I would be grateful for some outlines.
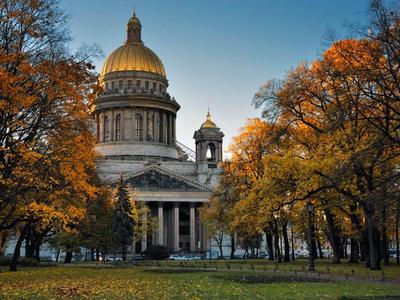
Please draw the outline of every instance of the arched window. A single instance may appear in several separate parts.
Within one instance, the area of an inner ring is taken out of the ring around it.
[[[138,141],[142,141],[143,139],[143,119],[141,115],[142,114],[136,113],[135,116],[135,122],[136,120],[135,127],[135,140]]]
[[[154,139],[154,115],[151,115],[153,116],[147,118],[147,135],[146,140],[149,141],[153,141]]]
[[[109,140],[109,120],[107,116],[104,116],[104,126],[103,130],[104,130],[103,134],[103,138],[104,142],[108,142]]]
[[[122,115],[118,114],[115,119],[115,141],[120,141],[121,139],[121,116]]]
[[[210,145],[209,143],[207,147],[207,151],[206,158],[207,156],[207,161],[216,161],[216,149],[214,144],[210,143]]]

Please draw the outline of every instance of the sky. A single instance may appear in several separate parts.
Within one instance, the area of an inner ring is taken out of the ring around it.
[[[238,135],[248,118],[260,117],[261,112],[252,106],[252,98],[259,88],[268,79],[283,79],[286,72],[305,60],[310,61],[318,57],[325,45],[324,41],[327,31],[332,29],[343,36],[348,32],[347,23],[365,22],[369,0],[155,0],[129,0],[61,0],[60,5],[70,17],[69,21],[72,38],[71,47],[73,51],[84,45],[97,44],[104,53],[104,57],[94,61],[99,73],[107,55],[124,43],[126,36],[126,26],[135,5],[136,13],[142,24],[142,38],[146,46],[152,49],[163,61],[169,82],[169,93],[176,98],[181,107],[177,117],[177,140],[194,150],[193,134],[205,120],[208,107],[210,108],[212,119],[225,134],[224,149],[232,142],[232,137]]]

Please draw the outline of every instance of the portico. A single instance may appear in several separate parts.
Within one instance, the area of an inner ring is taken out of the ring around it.
[[[209,244],[206,240],[206,234],[201,231],[199,209],[204,202],[185,202],[149,201],[145,204],[151,213],[142,215],[143,221],[148,221],[148,217],[154,219],[154,232],[147,232],[142,238],[142,240],[137,242],[136,250],[142,252],[149,246],[156,244],[166,246],[172,252],[196,253],[208,251],[207,245]]]

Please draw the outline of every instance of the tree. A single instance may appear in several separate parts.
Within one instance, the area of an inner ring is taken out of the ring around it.
[[[287,173],[282,176],[296,178],[290,185],[295,188],[279,191],[277,201],[282,204],[313,199],[331,210],[336,208],[345,212],[356,226],[360,226],[360,218],[354,214],[354,207],[362,207],[366,221],[365,225],[368,235],[369,259],[366,263],[373,269],[379,269],[379,241],[377,223],[380,213],[385,213],[387,207],[393,204],[389,189],[398,178],[399,174],[396,169],[399,160],[397,145],[380,132],[364,117],[368,112],[359,113],[359,107],[372,99],[367,98],[358,87],[361,81],[367,84],[362,76],[354,73],[348,62],[350,58],[341,57],[342,50],[364,57],[365,62],[370,55],[371,42],[363,40],[345,40],[334,43],[324,54],[322,58],[316,61],[310,66],[303,64],[288,74],[287,80],[272,88],[270,84],[266,85],[269,90],[258,94],[255,99],[268,102],[266,106],[267,111],[273,105],[277,106],[279,113],[276,122],[285,128],[290,138],[292,149],[286,149],[293,152],[293,158],[289,158],[289,163],[297,157],[297,168],[301,165],[301,170],[296,170],[294,163],[288,168],[283,168],[281,157],[275,157],[271,162],[278,162],[281,170]],[[271,182],[270,172],[265,172],[266,183]],[[281,184],[273,186],[282,187],[282,177],[280,177]],[[385,243],[385,232],[381,243]],[[264,98],[258,99],[259,94]],[[336,200],[342,200],[341,204]]]
[[[126,259],[128,246],[132,243],[134,235],[134,227],[138,220],[136,211],[135,206],[129,195],[129,191],[121,176],[120,180],[116,188],[116,195],[114,208],[113,225],[112,229],[120,246],[122,249],[122,258],[125,262]]]
[[[228,213],[217,195],[210,198],[210,201],[200,208],[200,213],[201,219],[204,225],[205,231],[209,238],[214,240],[217,244],[221,257],[223,257],[223,243],[225,235],[228,233],[229,229]]]
[[[64,251],[66,255],[65,256],[64,263],[69,265],[72,261],[73,257],[73,253],[80,253],[80,242],[78,232],[75,230],[73,230],[68,232],[66,231],[62,231],[56,234],[51,240],[51,244],[54,245],[60,250]]]
[[[0,3],[0,143],[0,219],[0,232],[18,227],[22,242],[32,225],[41,231],[40,235],[52,230],[62,223],[68,223],[73,219],[80,218],[85,207],[85,202],[95,189],[90,183],[90,171],[94,169],[94,141],[90,129],[90,117],[88,104],[94,97],[98,89],[94,68],[86,59],[82,60],[71,55],[67,49],[68,36],[65,17],[54,0],[27,1],[17,0],[5,0]],[[16,269],[16,260],[13,259],[12,270]],[[20,249],[15,249],[16,255]],[[52,226],[53,221],[58,225]]]
[[[100,253],[109,253],[115,246],[116,242],[113,233],[114,200],[112,195],[112,191],[107,185],[99,187],[95,197],[89,201],[84,220],[82,222],[79,230],[81,243],[87,248],[91,248],[92,258],[94,261],[94,252],[98,253],[96,259],[99,259]]]

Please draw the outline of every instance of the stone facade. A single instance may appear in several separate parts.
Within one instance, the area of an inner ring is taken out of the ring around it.
[[[222,171],[218,163],[222,161],[222,143],[223,133],[215,126],[208,113],[207,120],[195,134],[196,151],[193,155],[176,140],[176,119],[180,106],[167,92],[168,82],[161,60],[148,48],[144,46],[141,40],[141,24],[135,14],[128,23],[127,42],[111,54],[106,60],[100,80],[104,91],[91,105],[94,123],[94,133],[97,139],[96,150],[104,156],[96,163],[99,176],[104,183],[112,185],[122,176],[126,184],[133,190],[135,200],[147,205],[149,215],[144,215],[143,219],[154,218],[157,224],[156,230],[145,235],[141,241],[134,242],[137,253],[143,251],[151,244],[166,245],[171,252],[203,252],[209,250],[209,244],[201,222],[198,209],[207,201],[218,182],[218,178]]]

